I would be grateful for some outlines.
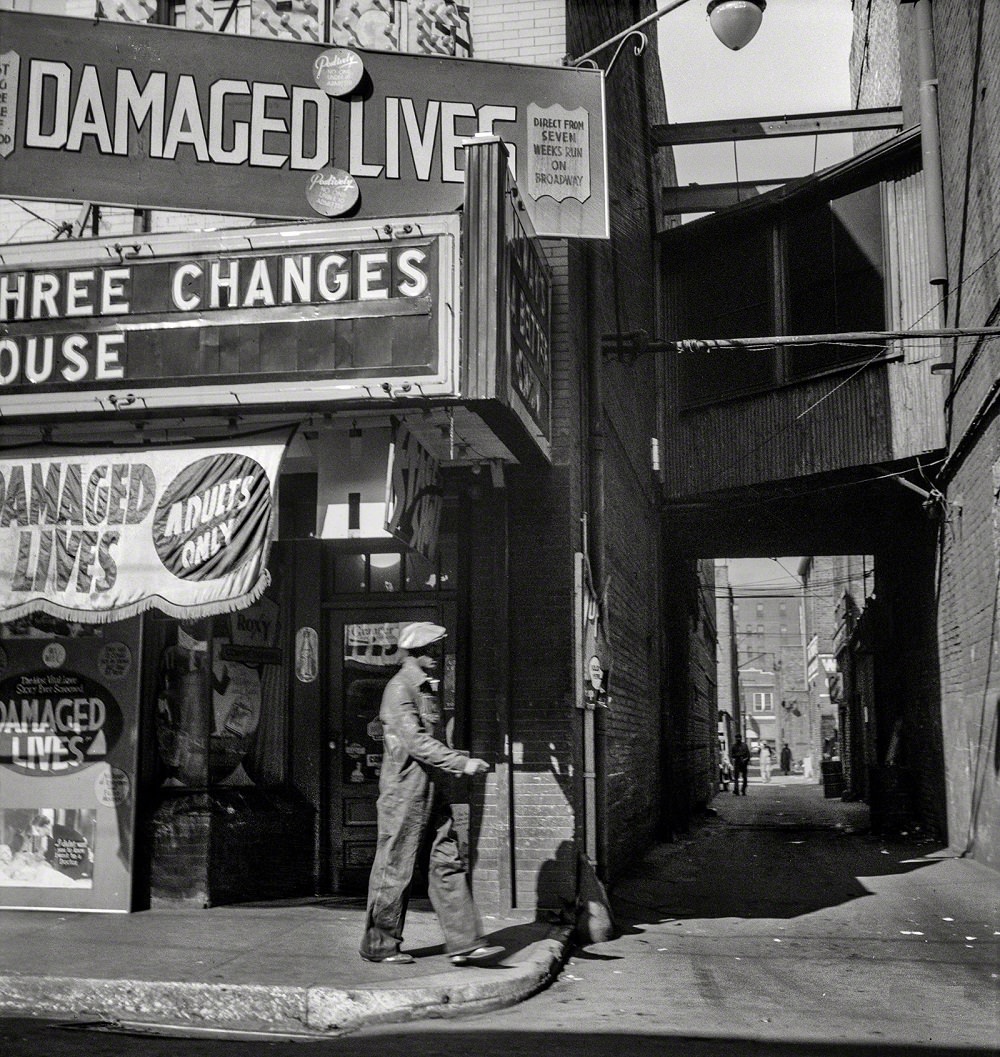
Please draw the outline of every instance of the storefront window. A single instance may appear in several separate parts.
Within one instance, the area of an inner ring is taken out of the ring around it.
[[[239,612],[191,621],[158,618],[150,621],[150,636],[156,659],[156,746],[163,787],[202,788],[217,786],[281,785],[286,777],[287,716],[283,688],[287,682],[284,653],[281,647],[280,606],[268,597]]]
[[[370,589],[372,593],[398,592],[401,588],[401,573],[403,557],[400,553],[372,553],[370,557]]]
[[[457,544],[453,536],[441,536],[437,561],[432,561],[415,552],[381,549],[364,552],[337,551],[330,555],[326,576],[327,585],[332,581],[334,594],[381,594],[405,591],[410,593],[439,591],[454,588],[457,563]]]
[[[420,591],[433,590],[437,584],[437,573],[436,564],[418,554],[407,555],[405,587],[407,591]]]

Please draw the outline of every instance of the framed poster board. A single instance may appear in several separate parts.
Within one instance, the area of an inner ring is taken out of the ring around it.
[[[138,710],[141,661],[141,624],[139,616],[113,623],[85,625],[39,613],[0,626],[0,908],[127,912],[131,909],[138,737]]]

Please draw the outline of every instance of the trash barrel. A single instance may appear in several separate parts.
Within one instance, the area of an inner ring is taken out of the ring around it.
[[[843,765],[841,760],[823,760],[821,766],[822,780],[825,798],[839,798],[843,796],[844,790],[844,782]]]

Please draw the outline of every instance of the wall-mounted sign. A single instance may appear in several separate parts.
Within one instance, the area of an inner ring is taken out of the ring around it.
[[[105,625],[85,625],[38,613],[0,625],[0,636],[7,665],[0,681],[0,907],[125,911],[130,910],[138,731],[140,621],[136,619]],[[45,660],[57,646],[62,662],[56,667]]]
[[[466,300],[463,318],[468,395],[500,401],[517,417],[519,429],[528,435],[539,450],[548,456],[551,436],[551,272],[523,206],[523,196],[511,180],[504,143],[484,137],[469,147],[469,194],[467,198],[464,250],[462,264]]]
[[[394,423],[393,439],[390,447],[387,472],[385,529],[406,545],[431,560],[436,559],[443,492],[438,464],[410,431],[403,420]]]
[[[0,12],[6,100],[0,133],[5,195],[283,218],[315,218],[315,175],[355,180],[359,196],[352,215],[375,218],[400,212],[448,212],[462,204],[462,141],[478,133],[498,134],[508,143],[533,226],[543,236],[608,238],[608,217],[603,73],[585,68],[547,67],[327,47],[322,45],[107,21]]]
[[[250,604],[268,584],[266,568],[275,481],[288,437],[287,430],[248,438],[238,444],[108,451],[25,452],[0,458],[0,620],[14,620],[39,612],[82,623],[98,623],[123,619],[153,607],[187,618],[231,611]],[[61,671],[66,658],[43,655],[43,665]],[[73,699],[92,696],[83,684],[70,694]]]
[[[505,202],[504,242],[502,263],[506,292],[506,350],[509,366],[512,404],[530,419],[532,428],[548,437],[550,433],[551,364],[550,357],[551,309],[551,273],[540,251],[537,240],[527,228],[514,196],[509,195]]]
[[[457,258],[459,218],[417,218],[337,227],[334,241],[329,225],[274,226],[187,236],[142,236],[126,257],[119,239],[56,243],[6,252],[0,274],[0,396],[5,414],[179,406],[328,399],[355,399],[406,383],[424,395],[455,393],[454,316],[458,314]]]

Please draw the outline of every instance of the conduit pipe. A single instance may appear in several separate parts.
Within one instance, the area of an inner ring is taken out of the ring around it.
[[[934,48],[931,0],[914,0],[917,35],[919,98],[921,125],[921,141],[928,248],[929,282],[935,285],[946,285],[948,280],[938,105],[938,83]]]

